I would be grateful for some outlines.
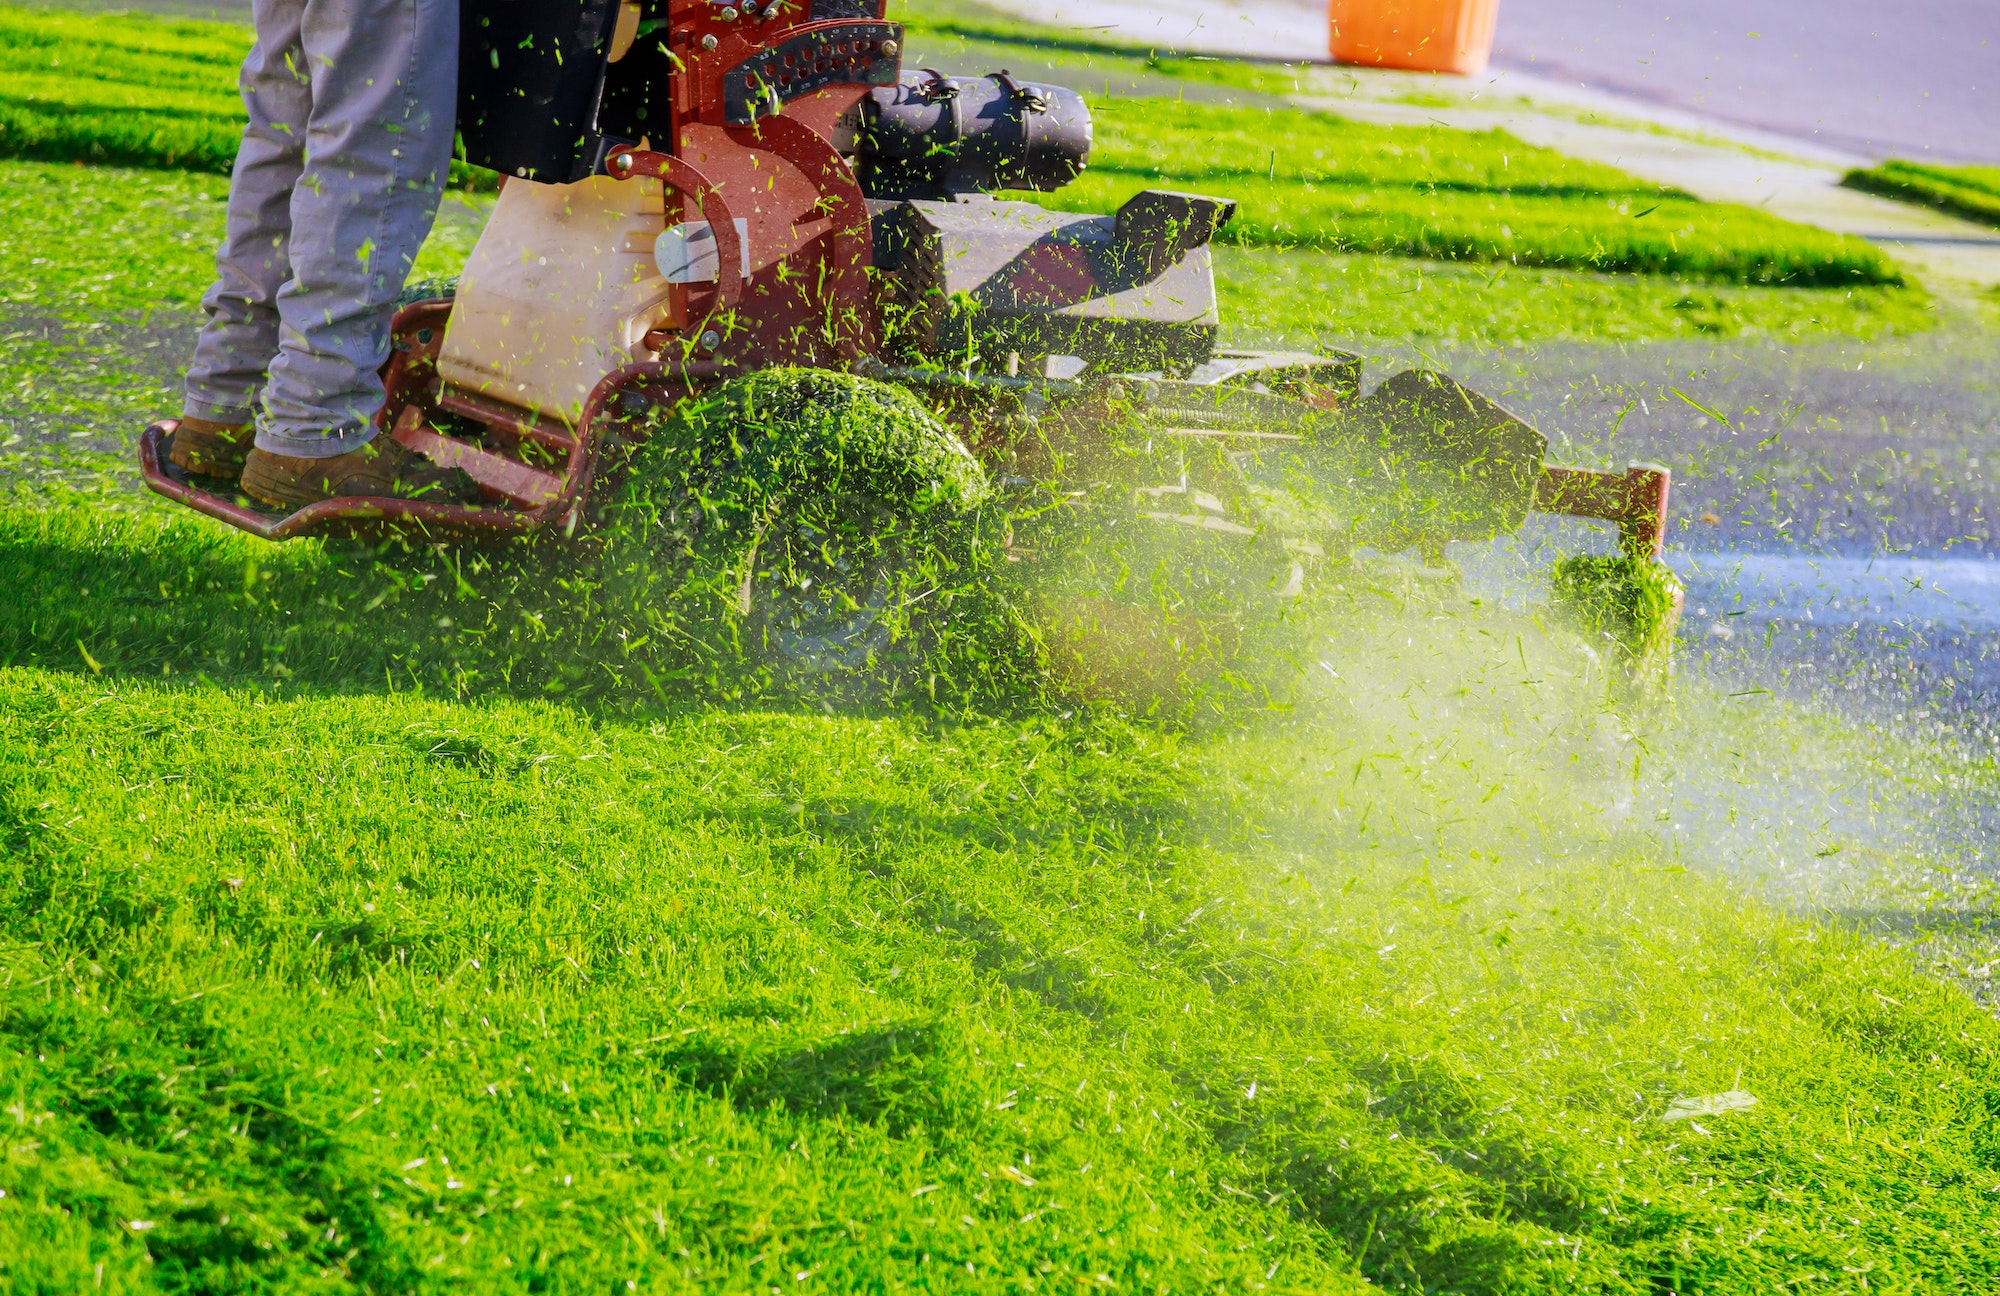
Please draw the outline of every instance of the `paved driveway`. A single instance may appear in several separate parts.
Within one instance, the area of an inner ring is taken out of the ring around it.
[[[2000,163],[2000,0],[1683,0],[1501,0],[1495,66],[1779,134],[1841,153]],[[1293,60],[1326,58],[1325,5],[1317,0],[988,0],[997,9],[1051,23],[1099,29],[1121,38],[1169,47]]]
[[[2000,163],[2000,0],[1682,0],[1501,0],[1495,62],[1658,102],[1868,155]]]

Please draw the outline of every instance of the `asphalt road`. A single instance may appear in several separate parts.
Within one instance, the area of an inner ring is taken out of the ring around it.
[[[2000,358],[1985,333],[1944,329],[1872,342],[1831,339],[1791,347],[1753,339],[1625,345],[1562,344],[1438,355],[1447,370],[1508,405],[1552,437],[1551,458],[1598,467],[1653,460],[1675,471],[1668,559],[1689,587],[1682,639],[1687,669],[1745,687],[1758,686],[1931,736],[1948,732],[1988,753],[2000,748]],[[1463,556],[1469,573],[1504,600],[1510,587],[1528,592],[1554,558],[1585,541],[1580,527],[1538,518],[1514,541]],[[1412,353],[1374,366],[1377,380],[1418,357]]]
[[[1982,0],[1710,0],[1501,0],[1495,63],[1666,104],[1868,155],[2000,163],[2000,1]]]
[[[1815,143],[1837,154],[2000,163],[2000,0],[1710,0],[1500,0],[1494,66]],[[1036,20],[1103,31],[1117,38],[1184,49],[1290,60],[1327,58],[1324,0],[988,0],[995,8]]]

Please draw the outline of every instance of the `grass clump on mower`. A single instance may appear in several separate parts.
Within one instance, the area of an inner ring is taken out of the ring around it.
[[[907,669],[948,640],[958,602],[977,583],[981,510],[991,495],[985,473],[963,444],[906,390],[856,376],[809,369],[771,369],[726,382],[708,396],[660,414],[620,469],[595,525],[594,579],[638,631],[683,646],[692,660],[674,669],[772,670],[787,677],[836,675],[887,677],[892,663]]]
[[[1624,676],[1642,690],[1664,686],[1668,677],[1675,628],[1683,599],[1682,584],[1672,570],[1651,556],[1613,555],[1570,555],[1556,562],[1552,574],[1554,601],[1591,640],[1607,645]]]

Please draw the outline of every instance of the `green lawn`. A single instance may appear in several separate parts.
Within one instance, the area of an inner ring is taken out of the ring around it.
[[[1321,114],[1163,100],[1096,98],[1097,140],[1090,172],[1048,202],[1076,210],[1109,210],[1138,189],[1161,184],[1218,191],[1243,204],[1231,236],[1242,243],[1657,274],[1723,282],[1812,286],[1895,283],[1901,278],[1891,262],[1869,244],[1786,223],[1743,208],[1706,203],[1494,133],[1479,135],[1439,128],[1392,128],[1349,123]],[[241,27],[0,8],[0,153],[57,161],[70,158],[227,172],[241,126],[233,75],[245,44]]]
[[[1772,288],[1675,280],[1671,277],[1448,262],[1376,255],[1349,255],[1224,245],[1216,250],[1217,287],[1226,336],[1239,345],[1299,348],[1412,342],[1484,345],[1757,336],[1789,341],[1831,336],[1867,337],[1932,328],[1937,315],[1933,300],[1918,287]]]
[[[193,21],[165,21],[138,14],[79,14],[0,5],[0,154],[60,161],[71,159],[229,173],[245,118],[234,74],[249,46],[249,30],[233,24]]]
[[[163,19],[137,12],[69,12],[0,4],[0,156],[183,169],[228,175],[245,122],[236,76],[250,42],[249,28],[234,23]],[[454,162],[452,182],[462,188],[493,188],[492,174]]]
[[[1170,35],[1153,46],[1106,37],[1103,29],[1045,26],[970,0],[891,0],[886,16],[905,25],[914,59],[926,62],[934,50],[970,50],[1014,56],[1014,61],[1055,66],[1076,74],[1086,86],[1103,78],[1159,77],[1223,91],[1233,91],[1251,99],[1280,97],[1304,90],[1315,65],[1233,59],[1183,52],[1172,45]]]
[[[179,370],[191,349],[197,305],[213,274],[213,254],[221,233],[227,178],[202,172],[66,165],[0,159],[0,353],[9,404],[0,411],[0,473],[18,481],[95,479],[120,491],[137,471],[130,447],[140,427],[179,408]],[[468,253],[489,206],[484,196],[452,194],[445,198],[440,220],[414,271],[418,279],[456,270]]]
[[[1931,847],[1903,790],[1948,785],[1976,803],[2000,793],[1994,766],[1893,745],[1762,698],[1718,698],[1693,683],[1658,717],[1617,715],[1580,644],[1557,628],[1386,576],[1341,583],[1279,709],[1177,728],[1023,694],[943,715],[806,697],[733,705],[617,668],[640,648],[579,612],[559,569],[541,601],[512,596],[452,552],[379,562],[346,545],[264,545],[133,493],[124,435],[174,402],[172,341],[207,279],[225,181],[212,172],[0,161],[1,467],[17,485],[0,499],[0,1194],[0,1289],[26,1292],[890,1290],[1607,1292],[1989,1292],[2000,1277],[2000,1027],[1896,949],[1757,904],[1707,870],[1811,859],[1911,876],[1966,864]],[[1908,288],[1785,289],[1225,246],[1218,260],[1238,329],[1488,339],[1763,330],[1781,337],[1915,319],[1923,300]],[[1878,785],[1887,848],[1789,823],[1796,788]],[[453,196],[418,274],[461,260],[485,207]],[[1778,804],[1769,844],[1746,853],[1734,813]]]
[[[1601,715],[1562,636],[1460,602],[1371,596],[1329,624],[1321,692],[1292,714],[1200,736],[1048,712],[949,722],[801,710],[556,704],[489,690],[458,702],[407,692],[392,645],[455,634],[404,597],[337,609],[296,594],[346,561],[309,543],[272,549],[187,517],[66,505],[0,509],[0,587],[62,593],[0,608],[0,1090],[14,1113],[0,1167],[0,1271],[14,1290],[606,1290],[825,1286],[828,1290],[1257,1289],[1280,1291],[1987,1291],[1999,1275],[1996,1024],[1890,949],[1763,909],[1685,867],[1704,847],[1664,821],[1702,810],[1658,781],[1674,745]],[[1785,715],[1694,697],[1691,730],[1758,756]],[[1677,1099],[1750,1093],[1749,1107],[1669,1120]],[[345,642],[308,686],[273,666]],[[1824,761],[1826,738],[1794,717],[1789,739]]]
[[[1871,168],[1850,171],[1842,181],[1849,187],[1934,207],[1980,223],[2000,225],[2000,166],[1942,166],[1891,160]]]

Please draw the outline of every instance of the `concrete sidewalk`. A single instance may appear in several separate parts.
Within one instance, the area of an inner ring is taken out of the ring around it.
[[[1302,0],[992,0],[998,8],[1033,21],[1097,31],[1117,40],[1237,56],[1321,64],[1306,74],[1298,104],[1361,120],[1397,125],[1435,124],[1470,130],[1503,129],[1526,142],[1606,164],[1709,200],[1743,204],[1792,221],[1873,240],[1928,279],[1947,278],[1983,288],[2000,284],[2000,230],[1841,187],[1843,173],[1872,159],[1780,132],[1743,126],[1651,99],[1628,96],[1499,66],[1466,78],[1334,66],[1327,62],[1324,7]]]

